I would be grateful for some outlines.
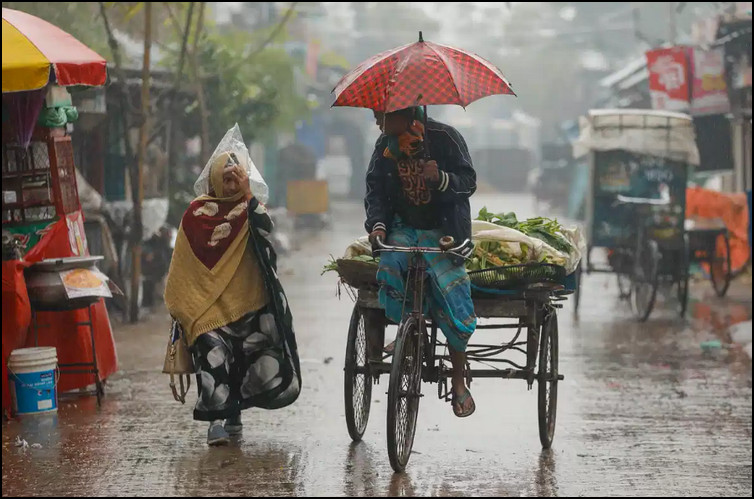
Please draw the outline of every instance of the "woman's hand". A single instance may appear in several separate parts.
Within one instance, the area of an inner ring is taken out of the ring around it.
[[[253,195],[251,191],[248,175],[242,167],[238,165],[235,165],[233,170],[233,174],[235,177],[244,196],[247,201],[252,199]]]

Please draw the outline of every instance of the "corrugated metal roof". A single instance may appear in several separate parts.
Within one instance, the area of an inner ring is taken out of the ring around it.
[[[618,86],[621,90],[626,90],[644,81],[647,81],[649,77],[649,71],[645,68],[619,83]]]
[[[611,87],[646,67],[646,59],[644,55],[631,61],[624,67],[600,80],[599,85],[605,87]]]

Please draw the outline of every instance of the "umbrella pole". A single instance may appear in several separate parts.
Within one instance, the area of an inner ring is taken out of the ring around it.
[[[424,114],[423,118],[424,126],[424,155],[425,159],[430,160],[429,151],[429,145],[427,123],[428,125],[427,106],[423,106]]]
[[[430,160],[429,151],[429,145],[427,125],[428,121],[427,111],[427,107],[425,104],[423,107],[424,112],[423,121],[425,133],[424,138],[424,156],[426,160]],[[423,35],[422,31],[419,31],[419,42],[424,43]]]

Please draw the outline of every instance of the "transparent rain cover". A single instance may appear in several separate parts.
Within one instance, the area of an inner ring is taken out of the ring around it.
[[[223,138],[219,143],[194,185],[194,191],[197,196],[209,194],[210,174],[211,166],[216,158],[224,153],[234,153],[240,164],[245,170],[248,176],[252,193],[261,203],[266,204],[269,197],[269,189],[261,174],[250,157],[248,149],[243,141],[240,129],[237,123],[232,128],[228,130]]]

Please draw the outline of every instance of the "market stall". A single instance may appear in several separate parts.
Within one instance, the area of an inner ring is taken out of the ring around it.
[[[2,51],[3,99],[2,155],[2,194],[3,266],[2,295],[3,411],[10,407],[7,365],[8,358],[14,349],[34,345],[36,339],[29,329],[33,317],[24,271],[44,259],[88,256],[82,211],[78,196],[70,124],[78,117],[65,86],[100,86],[106,82],[106,61],[70,35],[43,20],[19,11],[3,8]],[[92,362],[94,342],[99,376],[103,380],[116,371],[117,363],[111,327],[103,299],[99,300],[87,310],[39,311],[34,319],[42,326],[38,331],[38,345],[55,347],[60,365]],[[85,387],[95,382],[96,376],[90,372],[62,375],[58,387],[59,392]],[[79,324],[92,323],[92,332]],[[6,246],[13,246],[13,251],[6,251]]]

